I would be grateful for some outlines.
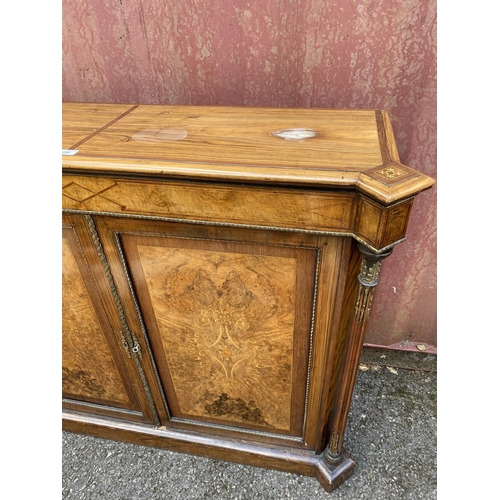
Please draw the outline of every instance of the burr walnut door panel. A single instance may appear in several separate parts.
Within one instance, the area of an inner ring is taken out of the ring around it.
[[[220,429],[286,439],[300,440],[304,433],[310,368],[310,355],[319,252],[314,238],[290,236],[232,228],[218,228],[96,216],[96,225],[112,262],[121,261],[120,265],[111,267],[115,276],[123,275],[123,282],[128,284],[130,299],[151,349],[168,412],[167,426],[199,430]]]
[[[69,409],[142,422],[153,422],[152,410],[143,394],[144,391],[131,364],[132,359],[126,360],[122,354],[124,348],[120,338],[120,325],[113,310],[114,306],[107,295],[107,284],[102,266],[94,246],[86,231],[84,216],[66,216],[63,225],[62,256],[62,378],[63,406]]]

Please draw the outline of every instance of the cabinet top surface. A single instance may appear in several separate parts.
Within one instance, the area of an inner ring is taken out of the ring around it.
[[[76,103],[62,103],[63,149],[76,153],[63,156],[63,169],[69,170],[132,174],[141,174],[226,181],[244,181],[346,188],[355,187],[383,203],[390,203],[415,194],[432,186],[435,180],[401,164],[387,113],[379,110],[357,110],[164,105],[143,105]]]

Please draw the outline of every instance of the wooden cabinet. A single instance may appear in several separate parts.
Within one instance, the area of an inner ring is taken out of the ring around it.
[[[354,464],[342,444],[366,323],[381,263],[404,238],[413,198],[435,181],[400,164],[387,114],[379,111],[117,105],[67,103],[63,104],[63,426],[67,430],[313,476],[330,492],[352,473]]]

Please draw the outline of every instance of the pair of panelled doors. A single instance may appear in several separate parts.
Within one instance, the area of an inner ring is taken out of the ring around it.
[[[66,410],[185,431],[220,433],[238,438],[319,449],[324,431],[323,378],[326,362],[324,354],[335,313],[336,290],[340,288],[338,267],[352,247],[350,239],[289,232],[183,223],[134,217],[116,217],[99,214],[64,213],[63,220],[63,405]]]

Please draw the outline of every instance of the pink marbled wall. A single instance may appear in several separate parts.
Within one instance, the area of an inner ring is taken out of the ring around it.
[[[63,100],[79,101],[309,107],[378,108],[387,110],[391,117],[402,162],[436,179],[436,0],[200,0],[63,0]],[[374,301],[366,339],[367,343],[387,346],[406,341],[436,344],[436,192],[435,188],[416,197],[406,242],[395,248],[393,257],[384,262],[380,283]]]

